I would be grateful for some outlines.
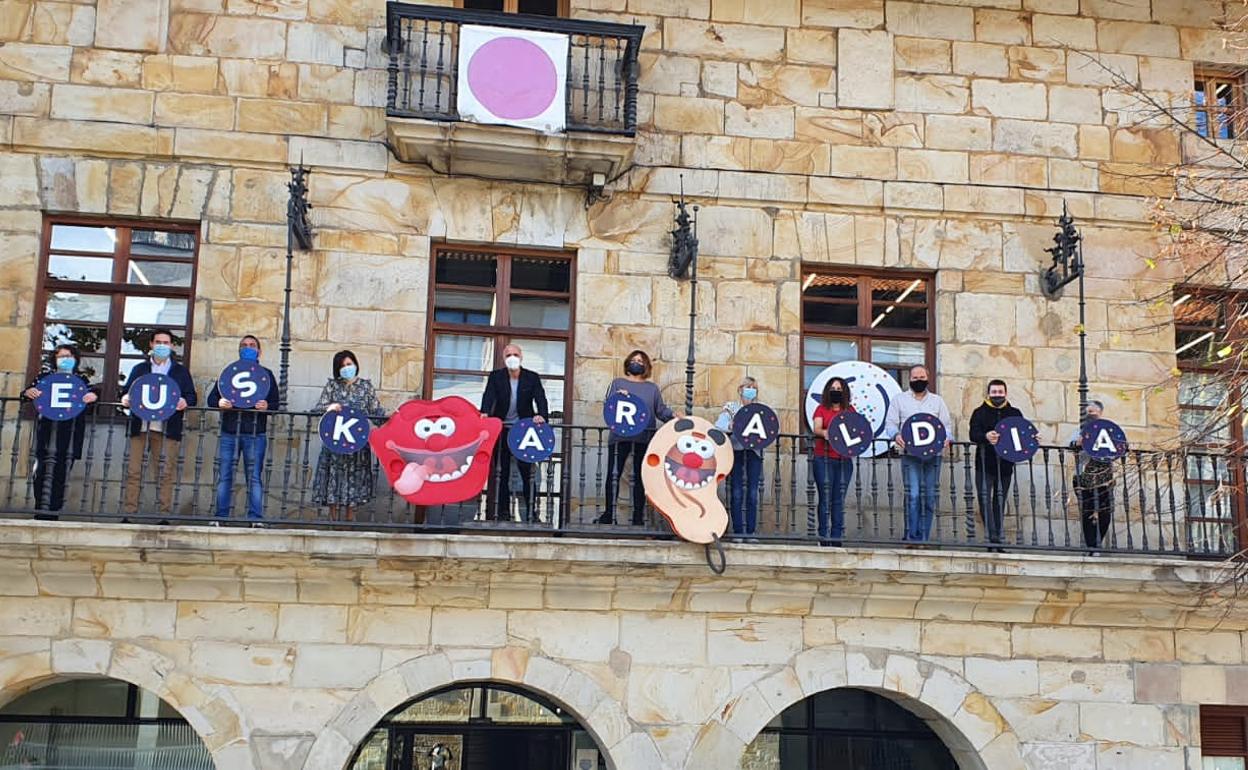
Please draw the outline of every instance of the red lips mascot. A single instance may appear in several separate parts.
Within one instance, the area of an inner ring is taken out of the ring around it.
[[[481,493],[489,476],[493,451],[503,427],[499,418],[483,417],[473,404],[457,395],[432,401],[415,400],[404,403],[381,428],[373,430],[369,436],[369,443],[394,490],[411,504],[423,506],[457,503]]]

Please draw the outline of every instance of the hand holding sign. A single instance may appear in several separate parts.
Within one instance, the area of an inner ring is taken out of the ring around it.
[[[939,456],[943,450],[947,441],[947,430],[938,418],[931,414],[920,413],[912,416],[903,423],[900,434],[905,442],[904,450],[907,455],[921,459],[929,459]]]
[[[240,359],[224,368],[218,380],[218,389],[222,398],[230,402],[233,408],[248,409],[256,407],[257,403],[265,399],[271,387],[271,379],[266,369],[257,362]]]
[[[605,400],[603,411],[604,421],[612,433],[621,438],[631,438],[641,435],[647,428],[650,422],[650,415],[646,404],[639,398],[631,394],[622,392],[612,395]]]
[[[780,432],[779,420],[774,410],[763,404],[754,403],[743,406],[738,412],[733,421],[732,427],[735,439],[747,449],[761,452],[777,440]]]
[[[994,447],[997,454],[1002,460],[1012,463],[1020,463],[1029,461],[1039,449],[1038,431],[1035,425],[1023,417],[1010,417],[1001,421],[994,429],[1000,437]]]
[[[869,419],[855,411],[843,410],[830,420],[827,428],[828,442],[833,450],[841,457],[856,457],[868,451],[872,446],[873,429]]]
[[[544,462],[553,455],[555,448],[555,433],[553,428],[544,422],[538,423],[535,418],[526,418],[518,421],[511,427],[507,435],[507,445],[513,455],[521,461],[529,463]]]
[[[328,412],[322,417],[319,426],[319,432],[324,446],[331,452],[337,454],[354,454],[368,445],[368,438],[371,428],[367,415],[359,410],[348,407],[336,411]]]
[[[1108,420],[1101,419],[1092,421],[1085,426],[1082,432],[1082,447],[1084,452],[1094,459],[1104,461],[1111,461],[1120,457],[1128,451],[1128,444],[1124,431],[1115,423]]]
[[[86,383],[79,376],[63,373],[50,373],[39,379],[35,387],[41,393],[34,401],[35,408],[40,417],[56,421],[70,421],[80,415],[87,405],[86,397],[89,391]]]
[[[146,421],[163,422],[171,418],[178,410],[178,405],[182,398],[179,387],[173,379],[163,374],[149,373],[136,378],[132,383],[128,392],[130,410],[139,418]]]

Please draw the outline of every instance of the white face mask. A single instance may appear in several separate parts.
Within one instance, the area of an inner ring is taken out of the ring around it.
[[[518,356],[513,355],[505,357],[504,361],[505,365],[509,370],[518,370],[521,366],[521,358]]]

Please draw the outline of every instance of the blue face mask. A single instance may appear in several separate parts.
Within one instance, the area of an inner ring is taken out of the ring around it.
[[[338,371],[342,379],[351,379],[355,377],[357,373],[357,367],[354,365],[345,365]]]
[[[757,398],[758,392],[757,388],[747,387],[742,390],[742,396],[746,399],[751,400],[751,401]]]
[[[152,349],[152,353],[155,358],[164,360],[170,358],[172,351],[171,346],[166,344],[155,344]]]
[[[64,357],[62,358],[57,358],[56,363],[58,370],[62,372],[71,372],[75,369],[76,362],[73,357]]]
[[[239,354],[241,360],[253,362],[259,360],[259,350],[252,348],[240,348]]]

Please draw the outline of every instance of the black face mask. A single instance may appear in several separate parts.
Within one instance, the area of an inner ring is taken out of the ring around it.
[[[989,402],[992,406],[996,408],[1000,408],[1005,405],[1007,400],[1006,397],[1000,396],[996,396],[988,398]]]
[[[909,384],[911,389],[916,393],[921,393],[927,390],[928,380],[911,380]]]
[[[829,395],[829,399],[832,404],[838,404],[842,403],[843,399],[843,392],[839,391],[831,391]]]
[[[626,367],[627,373],[636,376],[644,374],[645,370],[644,364],[636,361],[629,361]]]

